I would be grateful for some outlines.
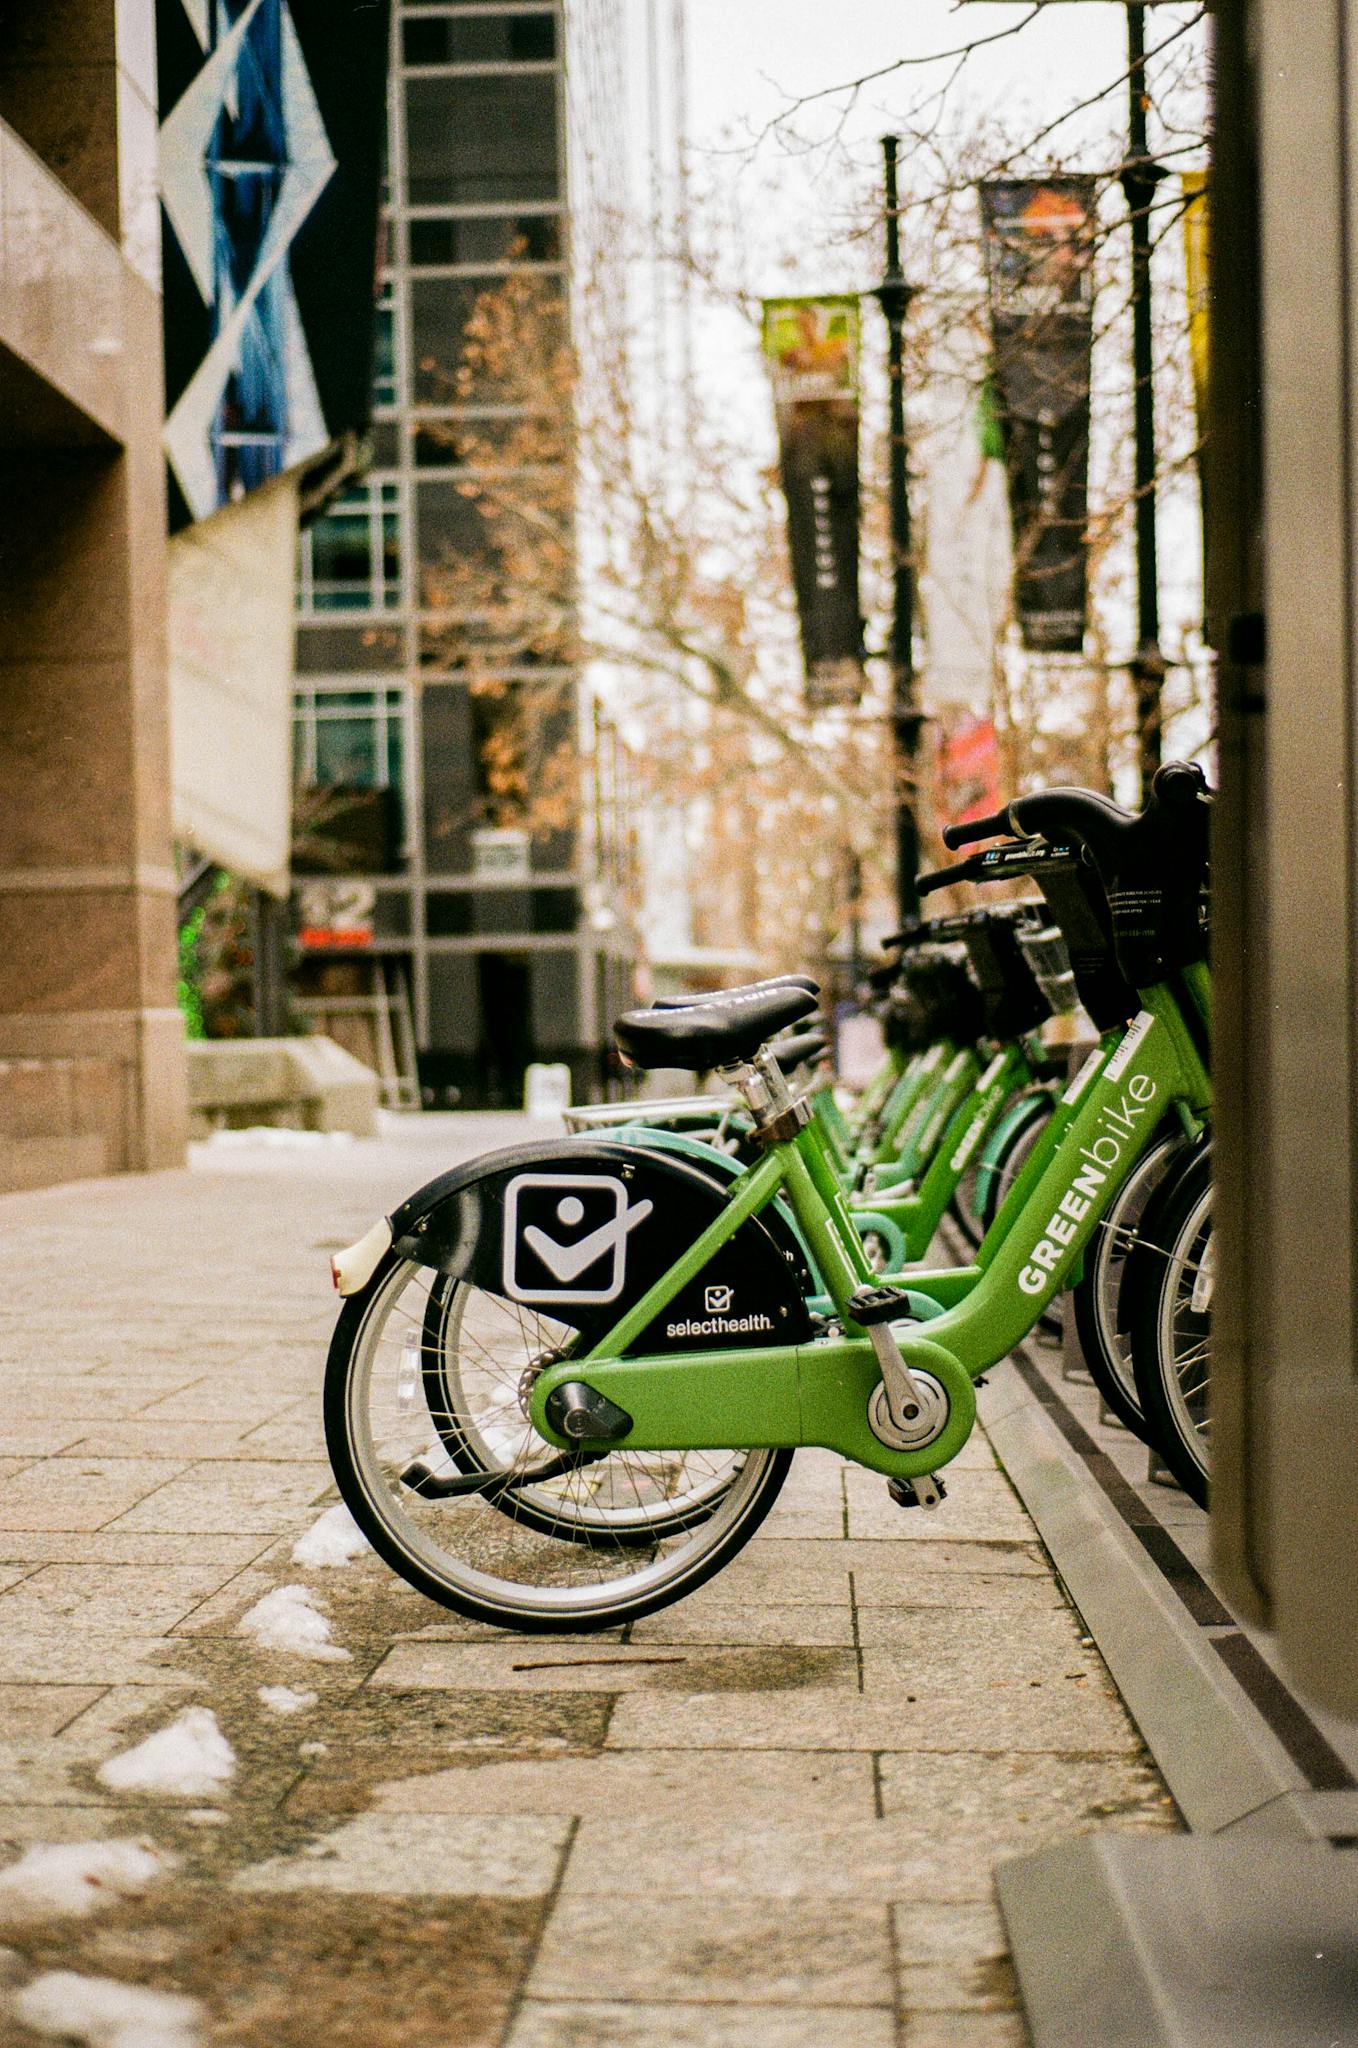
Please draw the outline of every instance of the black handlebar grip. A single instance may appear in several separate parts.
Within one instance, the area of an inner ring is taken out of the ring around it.
[[[1211,795],[1204,771],[1196,762],[1169,762],[1157,769],[1152,782],[1152,794],[1158,802],[1184,802]]]
[[[953,849],[1012,832],[1007,804],[990,817],[970,820],[951,824],[945,827],[942,834],[943,843],[949,848]]]
[[[917,876],[916,883],[917,893],[922,897],[948,886],[957,881],[975,878],[976,864],[974,859],[968,859],[949,867]]]

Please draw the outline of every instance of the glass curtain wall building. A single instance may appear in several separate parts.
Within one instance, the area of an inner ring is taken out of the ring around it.
[[[562,307],[570,306],[572,103],[567,70],[591,75],[609,7],[446,0],[399,0],[394,11],[371,472],[303,534],[299,557],[295,761],[301,811],[325,823],[328,802],[349,820],[342,846],[310,864],[315,879],[304,882],[298,996],[358,996],[374,986],[409,990],[423,1099],[428,1105],[518,1106],[529,1061],[569,1061],[577,1097],[598,1091],[610,1019],[631,1000],[625,924],[612,907],[614,771],[596,749],[597,719],[582,707],[580,676],[536,647],[499,669],[492,691],[471,687],[446,606],[452,567],[489,542],[466,493],[460,429],[487,440],[514,407],[481,398],[456,373],[465,326],[483,295],[530,276]],[[526,692],[552,689],[553,739],[581,768],[549,823],[507,807],[493,780],[494,734]],[[328,931],[324,908],[327,868],[343,908]],[[608,121],[588,94],[589,122]]]

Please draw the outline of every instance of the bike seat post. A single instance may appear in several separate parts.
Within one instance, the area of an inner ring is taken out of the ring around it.
[[[751,1061],[718,1070],[722,1078],[737,1088],[744,1098],[755,1120],[755,1137],[764,1143],[769,1144],[792,1138],[801,1127],[810,1121],[810,1112],[793,1097],[781,1068],[767,1047],[761,1047]]]

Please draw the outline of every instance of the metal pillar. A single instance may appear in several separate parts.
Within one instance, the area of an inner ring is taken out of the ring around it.
[[[1162,698],[1165,664],[1159,641],[1156,476],[1150,210],[1157,186],[1167,173],[1150,158],[1148,147],[1144,4],[1127,6],[1130,114],[1128,155],[1120,174],[1131,222],[1136,544],[1138,641],[1131,668],[1135,696],[1138,761],[1143,803],[1162,754]]]
[[[914,575],[911,546],[903,367],[903,328],[914,289],[906,280],[900,264],[897,177],[898,138],[889,136],[882,138],[885,192],[886,264],[884,277],[875,294],[888,326],[890,523],[893,567],[893,600],[889,658],[892,684],[891,718],[896,799],[896,852],[898,911],[902,926],[913,920],[920,910],[915,878],[919,867],[919,834],[915,808],[919,741],[924,718],[917,701],[913,655]]]

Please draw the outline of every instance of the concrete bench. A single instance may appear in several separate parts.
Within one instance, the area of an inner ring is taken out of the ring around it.
[[[217,1129],[267,1125],[321,1131],[348,1131],[358,1136],[376,1135],[379,1086],[377,1075],[330,1038],[321,1035],[292,1038],[190,1041],[187,1047],[191,1137],[202,1137]]]

